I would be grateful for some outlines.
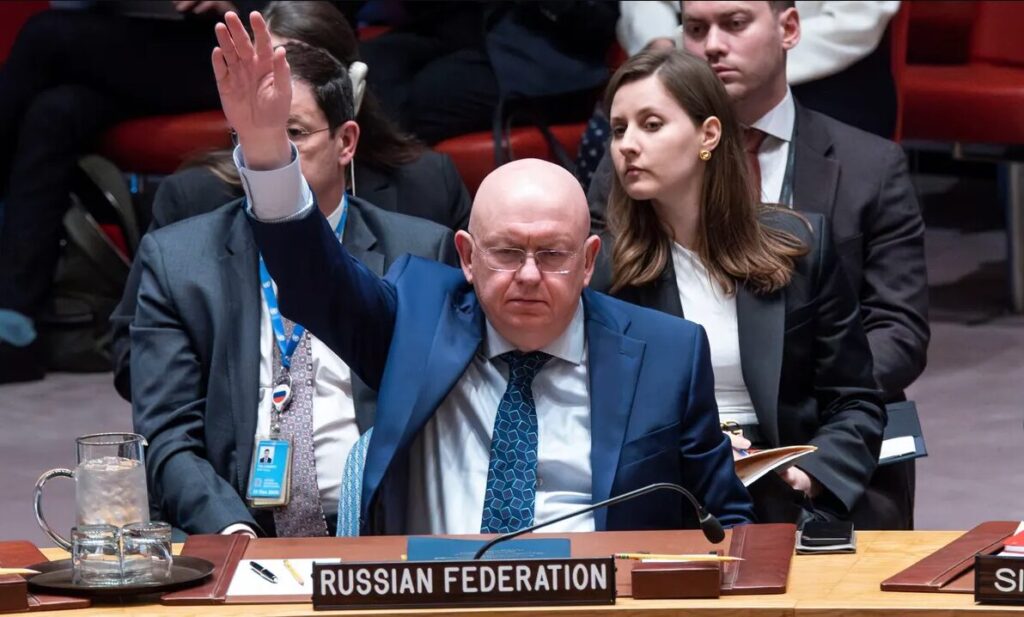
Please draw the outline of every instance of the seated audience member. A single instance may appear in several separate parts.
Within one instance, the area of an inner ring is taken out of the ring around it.
[[[398,261],[383,279],[361,266],[330,235],[300,172],[297,155],[286,140],[288,67],[254,16],[255,49],[237,16],[231,14],[216,28],[220,45],[213,57],[224,112],[240,135],[241,171],[252,211],[254,234],[268,268],[279,283],[282,312],[304,323],[380,394],[363,477],[361,523],[365,533],[471,533],[515,530],[652,482],[676,482],[688,487],[724,525],[751,521],[750,498],[734,473],[728,439],[719,431],[706,339],[700,326],[586,290],[601,240],[589,234],[585,197],[572,174],[552,164],[530,159],[503,165],[484,180],[476,196],[468,231],[455,234],[462,271],[411,256]],[[659,493],[563,522],[562,530],[675,528],[693,518],[686,501],[674,494]]]
[[[900,146],[804,108],[792,96],[786,84],[786,55],[800,40],[800,22],[795,10],[788,2],[703,2],[684,3],[684,44],[687,50],[705,58],[723,83],[739,122],[745,127],[744,143],[749,165],[761,188],[761,200],[826,215],[839,261],[860,302],[860,315],[874,361],[874,377],[886,401],[903,400],[903,391],[924,370],[929,334],[927,318],[927,281],[924,258],[924,224]],[[865,496],[850,515],[860,528],[911,528],[913,509],[913,462],[879,467]],[[592,181],[588,197],[595,228],[602,229],[613,169],[607,156]]]
[[[890,21],[900,8],[900,1],[820,0],[799,0],[795,2],[773,2],[783,8],[794,5],[800,18],[801,44],[789,51],[786,71],[788,80],[798,101],[809,108],[856,127],[886,138],[892,138],[895,129],[897,110],[896,92],[891,63],[891,45],[887,30]],[[680,2],[668,0],[620,2],[620,17],[616,28],[620,44],[630,56],[649,45],[673,45],[678,37]]]
[[[797,522],[817,518],[845,518],[863,493],[877,463],[885,416],[871,372],[871,355],[859,318],[856,298],[840,270],[823,216],[766,207],[761,210],[747,174],[741,131],[722,84],[703,60],[686,52],[644,52],[632,58],[613,75],[606,97],[612,132],[610,150],[615,168],[609,204],[610,236],[593,287],[609,287],[616,297],[694,321],[707,330],[720,420],[743,428],[735,448],[812,444],[819,448],[777,476],[772,473],[750,487],[759,522]]]
[[[362,149],[347,171],[348,191],[383,209],[428,219],[455,230],[465,228],[469,217],[470,197],[449,155],[431,151],[410,136],[401,133],[385,115],[372,91],[365,88],[366,70],[352,69],[359,61],[356,37],[342,13],[331,3],[319,1],[295,1],[291,2],[271,2],[263,12],[271,32],[273,45],[297,41],[324,49],[349,68],[356,96],[356,111]],[[170,177],[167,188],[156,198],[153,210],[153,229],[190,216],[212,210],[226,203],[225,192],[233,198],[242,197],[241,185],[228,151],[206,156],[190,169]],[[223,170],[216,174],[210,167]],[[365,92],[360,101],[359,91]]]
[[[533,2],[448,2],[420,1],[399,3],[407,18],[389,32],[361,44],[362,55],[372,69],[368,81],[390,113],[402,126],[430,144],[461,134],[492,129],[496,107],[519,98],[537,100],[550,122],[578,121],[586,118],[592,108],[595,92],[607,79],[606,54],[613,40],[618,4],[607,0],[541,1]]]
[[[376,394],[318,339],[278,315],[274,283],[266,275],[240,200],[145,235],[138,255],[140,278],[135,318],[121,316],[130,327],[134,426],[149,442],[146,465],[155,515],[188,533],[246,532],[281,536],[333,534],[345,459],[361,433],[372,427]],[[286,51],[294,80],[289,106],[285,99],[282,121],[302,157],[301,166],[329,227],[329,242],[342,243],[366,272],[382,273],[404,252],[454,262],[452,231],[429,221],[385,211],[359,198],[347,196],[345,170],[355,153],[360,132],[354,118],[351,84],[343,66],[323,50],[291,42]],[[292,443],[291,503],[281,510],[248,508],[246,497],[254,455],[265,463],[281,458],[280,451],[253,455],[257,437],[269,436],[275,420]],[[248,177],[264,199],[273,200],[282,187],[255,174]],[[275,414],[282,381],[291,385],[289,404],[280,415]],[[297,244],[291,250],[309,250]]]
[[[345,172],[349,192],[382,209],[432,220],[454,230],[467,227],[470,207],[469,195],[449,156],[428,150],[409,136],[400,133],[384,115],[371,92],[366,90],[361,105],[356,105],[360,150]],[[193,166],[172,175],[161,182],[153,203],[151,231],[185,218],[213,210],[243,195],[237,170],[228,151],[210,153],[192,162]],[[342,15],[331,3],[315,1],[271,2],[264,11],[274,46],[296,40],[325,50],[349,68],[358,60],[356,37]],[[112,317],[114,376],[115,387],[124,399],[131,401],[129,370],[129,341],[127,326],[134,314],[141,267],[136,261],[130,272],[122,302]]]
[[[899,8],[899,1],[866,2],[857,0],[798,1],[794,2],[800,17],[801,44],[788,51],[787,78],[798,101],[809,108],[888,139],[894,135],[897,110],[896,91],[890,63],[891,54],[887,29],[889,21]],[[646,49],[670,49],[680,44],[680,2],[676,0],[625,0],[620,2],[620,15],[616,30],[619,43],[629,56]],[[598,110],[590,120],[582,138],[577,159],[577,174],[586,189],[606,151],[608,123],[602,112]],[[794,4],[790,2],[768,2],[782,7]]]
[[[168,114],[207,109],[216,104],[217,94],[207,66],[212,18],[237,5],[251,10],[264,3],[240,0],[232,2],[96,2],[86,10],[47,10],[33,16],[20,30],[7,59],[0,66],[0,305],[0,383],[42,379],[48,361],[34,325],[47,303],[60,251],[63,218],[70,204],[69,196],[78,159],[93,148],[101,132],[121,119],[152,114]],[[175,8],[181,11],[180,19],[166,19],[175,16]]]

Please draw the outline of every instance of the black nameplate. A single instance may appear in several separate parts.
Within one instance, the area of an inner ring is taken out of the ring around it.
[[[313,564],[313,603],[314,610],[391,608],[489,607],[506,606],[614,604],[616,595],[614,559],[606,558],[504,560],[336,563]]]
[[[987,555],[978,555],[975,559],[975,602],[990,604],[1009,604],[1024,605],[1024,557],[1014,557]]]

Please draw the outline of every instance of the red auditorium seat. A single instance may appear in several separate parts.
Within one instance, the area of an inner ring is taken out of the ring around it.
[[[952,142],[960,144],[991,144],[1024,145],[1024,39],[1019,32],[1024,20],[1024,1],[982,1],[974,3],[967,59],[965,63],[936,65],[908,64],[904,69],[902,79],[904,106],[902,129],[904,138]],[[1007,214],[1010,252],[1011,300],[1015,312],[1024,312],[1024,162],[1006,161],[1010,174]],[[914,50],[915,40],[911,37],[909,47]]]
[[[216,110],[174,115],[143,117],[121,122],[106,132],[101,141],[100,153],[110,159],[124,171],[148,174],[171,174],[191,155],[209,149],[226,148],[231,146],[228,127],[223,112]]]
[[[31,16],[48,8],[50,3],[45,0],[25,0],[17,2],[5,2],[0,10],[2,14],[0,21],[0,64],[6,59],[21,27]]]
[[[448,154],[453,160],[470,194],[474,194],[485,176],[495,168],[494,146],[491,132],[478,132],[447,139],[435,145],[434,150]],[[530,158],[538,158],[551,161],[557,160],[540,130],[535,127],[520,127],[511,129],[510,142],[510,149],[513,159]],[[575,157],[579,143],[586,126],[586,122],[566,125],[554,125],[550,127],[555,138],[571,157]]]
[[[119,123],[107,132],[101,141],[100,152],[126,172],[149,174],[171,174],[190,156],[205,150],[231,147],[226,121],[220,109],[191,113],[137,118]],[[386,32],[388,27],[371,27],[359,28],[359,40],[368,40]]]

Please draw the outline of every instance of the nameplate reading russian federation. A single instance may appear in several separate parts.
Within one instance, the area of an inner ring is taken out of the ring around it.
[[[975,602],[987,604],[1005,604],[1024,605],[1024,556],[1018,557],[987,555],[977,555],[975,559]]]
[[[614,559],[608,558],[506,560],[336,563],[313,564],[313,609],[320,610],[383,608],[415,608],[614,604],[616,595]]]

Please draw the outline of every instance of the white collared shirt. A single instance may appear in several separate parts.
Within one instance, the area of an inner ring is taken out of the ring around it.
[[[487,322],[486,338],[463,374],[414,442],[410,454],[409,472],[408,533],[413,534],[474,534],[480,531],[490,457],[490,445],[497,409],[508,383],[508,366],[497,356],[516,349]],[[584,330],[584,313],[581,301],[567,330],[557,339],[541,350],[553,356],[538,373],[532,385],[538,421],[538,448],[537,481],[534,522],[540,523],[590,504],[592,494],[590,405],[587,349]],[[551,526],[543,531],[593,531],[594,515],[587,514]]]
[[[708,336],[714,379],[715,397],[721,422],[733,421],[741,425],[751,425],[759,423],[742,373],[741,354],[739,345],[736,294],[727,295],[709,275],[698,255],[676,243],[672,243],[673,266],[681,305],[685,318],[703,326]]]
[[[761,174],[761,198],[764,203],[779,203],[795,122],[795,106],[791,92],[788,88],[785,97],[772,109],[750,126],[768,134],[759,148],[758,158]],[[787,202],[786,206],[793,206]]]

